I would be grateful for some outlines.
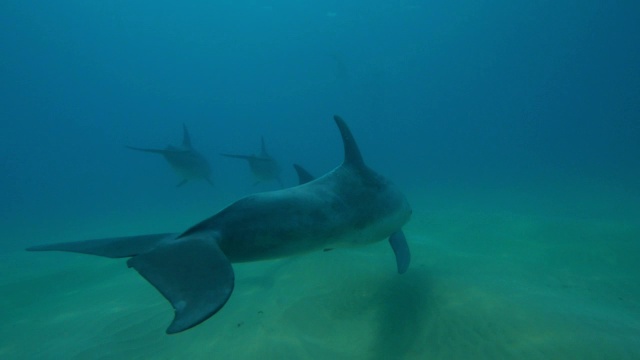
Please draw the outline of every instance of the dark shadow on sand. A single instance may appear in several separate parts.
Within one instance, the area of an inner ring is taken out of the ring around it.
[[[371,359],[403,359],[419,356],[411,353],[420,347],[417,342],[426,341],[426,325],[429,321],[428,317],[433,305],[430,300],[434,296],[430,296],[432,288],[432,282],[424,269],[414,269],[401,276],[394,276],[380,284],[377,308],[374,322],[377,327],[370,351]]]

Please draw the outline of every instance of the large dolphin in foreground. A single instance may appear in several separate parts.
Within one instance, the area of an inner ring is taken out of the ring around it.
[[[401,228],[409,219],[412,211],[403,194],[390,182],[366,166],[350,130],[342,119],[335,116],[335,121],[341,133],[344,146],[344,162],[337,168],[321,177],[298,186],[281,190],[250,195],[238,200],[211,217],[193,226],[182,233],[168,233],[53,244],[30,247],[28,251],[66,251],[90,254],[114,258],[129,257],[128,266],[134,268],[166,297],[175,309],[175,317],[166,332],[172,334],[188,329],[204,321],[221,309],[231,295],[234,285],[234,274],[231,263],[280,258],[335,247],[365,245],[388,238],[396,258],[398,273],[404,273],[409,266],[410,252]]]
[[[276,180],[282,188],[283,184],[280,177],[281,170],[277,162],[267,151],[264,139],[264,137],[261,137],[261,151],[259,155],[243,155],[223,153],[219,155],[227,157],[246,160],[248,163],[251,171],[256,181],[255,184],[263,182]]]
[[[164,149],[152,149],[127,146],[129,149],[146,152],[161,154],[182,179],[177,185],[179,188],[190,180],[199,179],[203,179],[212,185],[211,174],[211,169],[207,160],[198,152],[192,147],[189,133],[186,126],[183,123],[183,140],[180,147],[169,145]]]

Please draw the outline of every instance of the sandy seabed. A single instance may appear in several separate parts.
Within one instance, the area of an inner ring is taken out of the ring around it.
[[[135,271],[127,268],[124,261],[67,253],[37,253],[17,252],[2,255],[2,273],[0,277],[0,359],[439,359],[640,359],[640,224],[631,217],[575,215],[539,201],[530,207],[512,206],[510,200],[490,202],[486,199],[513,199],[515,195],[505,192],[481,199],[459,196],[457,201],[441,193],[420,194],[408,193],[415,211],[412,219],[405,229],[412,251],[412,265],[405,275],[396,275],[393,255],[386,241],[361,249],[340,249],[274,261],[235,265],[236,288],[227,305],[211,319],[188,331],[170,336],[164,333],[174,314],[168,302]],[[136,224],[131,224],[131,232],[136,235]],[[49,239],[54,242],[78,239]]]

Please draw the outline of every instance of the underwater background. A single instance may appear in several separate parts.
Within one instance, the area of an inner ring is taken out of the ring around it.
[[[229,1],[4,1],[0,3],[0,254],[0,357],[8,359],[202,359],[215,357],[231,359],[640,359],[640,3],[629,1],[378,1]],[[399,276],[387,242],[363,248],[309,254],[287,259],[234,265],[237,288],[222,311],[196,328],[170,337],[163,332],[173,317],[170,304],[123,261],[68,253],[26,253],[24,247],[45,243],[184,230],[246,194],[279,189],[278,182],[255,183],[245,163],[218,155],[222,153],[259,153],[261,136],[281,168],[285,187],[298,184],[291,164],[298,163],[319,177],[341,163],[343,147],[331,116],[338,113],[349,123],[367,164],[400,185],[415,212],[404,230],[413,254],[409,272]],[[160,148],[181,143],[183,123],[189,128],[193,146],[211,162],[213,185],[197,180],[176,188],[180,179],[160,156],[131,151],[124,146]]]

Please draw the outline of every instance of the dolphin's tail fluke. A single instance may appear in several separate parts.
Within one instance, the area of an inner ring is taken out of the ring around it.
[[[220,310],[228,300],[233,290],[234,284],[234,273],[230,262],[215,242],[208,239],[191,238],[169,243],[130,259],[127,263],[129,267],[133,267],[163,295],[172,305],[175,310],[174,319],[166,331],[169,334],[180,332],[195,326],[206,320]]]
[[[134,256],[149,251],[164,241],[174,238],[179,234],[175,233],[158,234],[110,238],[72,242],[57,243],[30,247],[25,250],[30,251],[55,251],[72,252],[112,258],[121,258]]]
[[[166,331],[170,334],[180,332],[197,325],[210,317],[222,308],[230,296],[234,286],[234,274],[231,264],[214,240],[191,237],[177,239],[179,234],[174,233],[148,235],[81,241],[36,246],[26,249],[30,251],[62,251],[96,255],[113,258],[131,257],[127,263],[129,267],[133,267],[163,295],[172,305],[175,310],[175,318]]]

